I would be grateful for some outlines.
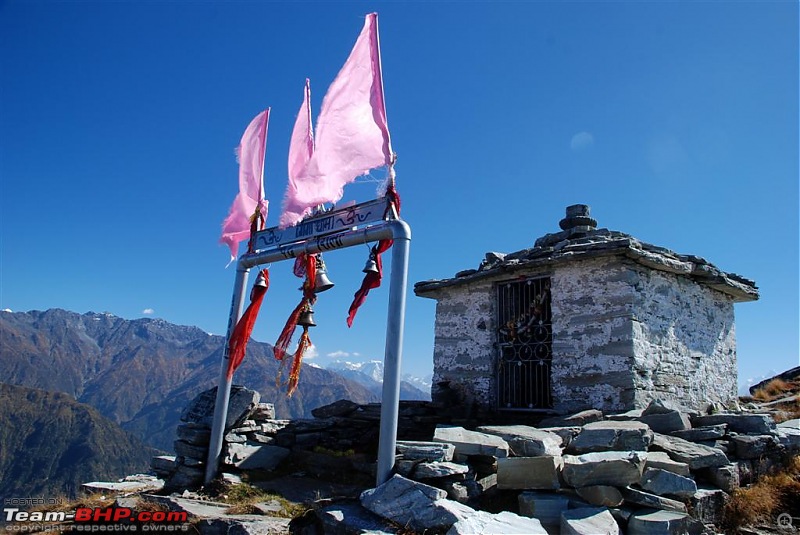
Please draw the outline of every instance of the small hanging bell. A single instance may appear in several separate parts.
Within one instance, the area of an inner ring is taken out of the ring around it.
[[[313,316],[313,311],[311,307],[307,307],[300,315],[296,324],[305,328],[316,326]]]
[[[260,271],[253,286],[250,295],[250,299],[252,302],[255,298],[255,292],[258,287],[264,288],[268,287],[268,285],[265,277],[263,271]]]
[[[364,273],[378,273],[379,271],[377,265],[375,254],[371,251],[365,266],[362,271]]]
[[[315,289],[315,293],[319,293],[328,290],[334,286],[334,282],[330,281],[327,275],[327,270],[320,254],[317,258],[316,278]]]

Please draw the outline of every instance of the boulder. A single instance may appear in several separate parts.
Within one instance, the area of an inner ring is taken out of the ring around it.
[[[643,414],[639,421],[649,426],[653,431],[666,434],[691,429],[691,423],[688,415],[678,411],[668,411],[670,412],[651,414]]]
[[[363,507],[384,518],[413,530],[421,531],[439,529],[447,529],[457,522],[475,513],[474,509],[455,501],[444,499],[447,493],[443,490],[410,480],[396,474],[377,488],[365,490],[361,495],[360,500]]]
[[[715,414],[693,418],[692,422],[694,427],[699,427],[723,424],[727,424],[729,430],[739,433],[760,435],[765,434],[772,434],[776,428],[776,424],[770,415],[766,414]]]
[[[634,483],[638,483],[641,477],[647,453],[637,452],[598,452],[577,456],[567,455],[563,456],[563,478],[568,485],[576,488],[597,485],[624,486]]]
[[[497,480],[497,489],[539,489],[546,490],[559,488],[559,472],[563,464],[561,456],[540,456],[538,457],[514,457],[498,459]]]
[[[578,426],[567,426],[563,427],[553,427],[541,428],[540,430],[558,435],[561,439],[562,443],[561,444],[562,448],[567,447],[574,439],[581,432],[582,428]]]
[[[589,423],[595,422],[603,420],[603,414],[600,410],[590,409],[567,416],[551,417],[541,420],[539,426],[540,428],[551,427],[560,427],[583,426]]]
[[[578,454],[603,451],[646,451],[653,440],[653,433],[648,426],[639,422],[611,421],[592,422],[584,426],[576,438],[572,440],[567,449],[570,453]]]
[[[789,427],[781,427],[779,426],[776,432],[777,439],[782,446],[791,451],[796,451],[800,450],[800,429]]]
[[[241,469],[254,469],[273,470],[290,454],[290,450],[285,448],[257,443],[248,443],[244,444],[232,443],[226,445],[224,453],[224,464],[233,465]]]
[[[231,389],[225,427],[226,431],[239,426],[251,415],[260,400],[260,394],[243,386],[233,385]],[[205,425],[211,429],[217,392],[217,387],[213,387],[197,396],[184,410],[181,416],[181,421]]]
[[[436,442],[448,443],[454,445],[456,454],[471,455],[488,455],[500,458],[509,456],[509,446],[507,442],[498,436],[467,430],[462,427],[452,426],[440,426],[435,429],[433,440]]]
[[[565,496],[547,493],[535,492],[522,492],[518,498],[518,502],[520,514],[524,516],[538,519],[545,527],[558,529],[561,521],[561,513],[569,508],[569,498]]]
[[[676,511],[686,513],[686,505],[682,502],[663,497],[636,489],[629,487],[620,490],[625,502],[655,509]]]
[[[176,470],[167,482],[165,486],[170,489],[189,489],[199,487],[203,481],[205,473],[203,469],[195,467],[191,467],[183,465],[179,465]]]
[[[686,498],[696,493],[697,489],[697,485],[693,479],[675,474],[665,470],[654,468],[650,468],[645,470],[640,481],[640,486],[647,491],[660,496],[674,496]]]
[[[743,459],[759,459],[769,452],[777,450],[780,444],[779,440],[775,437],[771,435],[739,435],[731,438],[735,451],[736,457]]]
[[[612,507],[616,507],[622,504],[623,500],[622,494],[616,487],[605,485],[594,485],[576,489],[577,495],[591,505],[595,506]]]
[[[689,465],[686,463],[672,460],[666,452],[660,451],[648,451],[645,468],[656,468],[669,471],[678,475],[687,476],[690,474]]]
[[[406,441],[397,441],[396,445],[396,449],[406,460],[423,460],[433,462],[440,461],[452,461],[455,451],[455,446],[447,443]]]
[[[704,469],[698,473],[700,477],[727,493],[731,493],[740,487],[740,473],[738,465],[734,464],[730,464],[722,466]]]
[[[477,511],[476,513],[457,522],[447,531],[447,535],[503,534],[508,535],[544,535],[548,533],[537,519],[525,517],[506,511],[494,514],[483,511]]]
[[[656,433],[654,439],[653,448],[666,452],[673,460],[687,463],[692,470],[729,464],[729,460],[723,452],[718,449],[693,443],[676,437]]]
[[[669,401],[658,398],[651,400],[647,407],[642,412],[642,416],[649,416],[663,414],[668,414],[682,411],[682,407]]]
[[[523,425],[510,425],[506,426],[482,426],[477,428],[478,432],[499,436],[507,442],[513,454],[518,457],[532,457],[546,455],[561,455],[562,438],[554,433]]]
[[[349,535],[353,533],[388,534],[397,533],[397,529],[384,519],[367,510],[358,504],[345,502],[325,507],[319,510],[317,515],[322,524],[324,533],[330,535]]]
[[[563,511],[561,516],[560,531],[561,535],[616,535],[620,534],[620,529],[616,521],[607,508],[578,508]]]
[[[628,518],[627,531],[627,535],[653,535],[657,534],[672,535],[699,535],[705,532],[703,525],[684,513],[659,510],[655,511],[649,510],[644,510],[633,514]]]
[[[689,499],[690,510],[692,516],[704,523],[718,525],[722,523],[724,515],[724,509],[730,496],[720,489],[705,487],[700,487]]]

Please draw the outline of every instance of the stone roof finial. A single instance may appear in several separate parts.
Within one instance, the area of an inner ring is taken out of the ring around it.
[[[590,206],[583,204],[577,204],[566,207],[566,217],[559,222],[560,229],[570,232],[570,235],[580,233],[586,233],[597,229],[597,221],[590,217]]]

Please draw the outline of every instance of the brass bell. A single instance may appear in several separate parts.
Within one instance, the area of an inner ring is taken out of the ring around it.
[[[375,254],[371,252],[365,266],[362,271],[364,273],[378,273],[379,271],[377,265]]]
[[[268,287],[267,281],[263,271],[260,271],[253,286],[250,295],[250,299],[252,302],[255,298],[255,292],[258,287],[264,288]]]
[[[313,310],[309,307],[300,314],[300,315],[296,324],[305,328],[316,326],[313,316]]]
[[[326,267],[320,254],[317,259],[316,277],[315,288],[315,293],[319,293],[328,290],[334,286],[334,283],[328,278],[327,273]]]

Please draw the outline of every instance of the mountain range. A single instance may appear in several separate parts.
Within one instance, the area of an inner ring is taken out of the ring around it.
[[[375,394],[380,396],[382,391],[384,368],[383,361],[373,360],[365,362],[355,362],[336,360],[326,364],[325,369],[332,370],[339,374],[364,386]],[[430,401],[430,380],[416,377],[405,373],[401,378],[400,389],[400,398],[404,400],[425,400]]]
[[[128,320],[106,313],[77,313],[56,309],[44,311],[16,312],[0,311],[0,378],[6,383],[68,394],[78,401],[93,406],[103,415],[151,446],[171,452],[181,410],[199,393],[217,384],[224,337],[209,334],[196,327],[178,326],[159,319],[148,318]],[[271,345],[251,340],[243,363],[236,373],[234,382],[261,392],[263,401],[275,404],[277,418],[311,417],[311,409],[342,399],[363,403],[379,401],[379,396],[369,389],[332,371],[312,366],[303,366],[299,387],[291,399],[276,384],[280,363],[274,359]]]

